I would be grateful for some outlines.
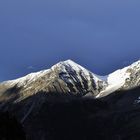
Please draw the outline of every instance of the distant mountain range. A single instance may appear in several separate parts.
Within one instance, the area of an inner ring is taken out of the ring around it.
[[[73,102],[75,105],[75,107],[80,107],[80,112],[76,115],[80,115],[81,111],[81,107],[85,109],[85,112],[89,114],[86,117],[93,116],[94,112],[95,114],[100,110],[100,115],[104,116],[105,111],[110,118],[110,112],[114,118],[114,113],[121,115],[126,112],[128,117],[128,121],[133,115],[135,119],[135,117],[140,116],[140,113],[138,113],[140,100],[140,94],[139,90],[140,82],[140,60],[127,67],[118,70],[108,75],[104,76],[100,76],[89,71],[71,60],[60,62],[49,69],[40,71],[41,72],[32,73],[24,77],[14,80],[5,81],[0,84],[0,111],[4,112],[8,112],[16,117],[21,124],[23,125],[27,134],[27,139],[36,140],[56,140],[49,135],[53,134],[49,131],[47,131],[48,127],[43,125],[43,120],[45,123],[48,119],[47,117],[49,113],[48,112],[47,107],[51,109],[50,111],[52,114],[53,108],[56,112],[56,115],[60,115],[58,110],[60,110],[64,107],[59,108],[56,111],[51,104],[59,107],[62,103],[64,106],[68,103],[72,107],[67,109],[73,113],[72,109],[74,109]],[[109,134],[105,131],[108,135],[112,136],[106,139],[110,140],[124,140],[129,135],[125,134],[125,128],[123,128],[125,137],[119,132],[113,135]],[[82,104],[91,105],[95,103],[95,106],[86,107]],[[103,110],[104,106],[109,106],[109,110],[107,109]],[[99,108],[97,112],[95,113],[95,107]],[[137,138],[133,139],[135,135],[132,134],[132,140]],[[140,122],[140,119],[137,118],[137,122]],[[140,125],[137,124],[137,127],[140,128]],[[88,140],[85,134],[86,138],[82,140]],[[89,113],[89,109],[93,110]],[[122,123],[124,126],[124,119]],[[96,139],[102,139],[100,137]],[[50,126],[49,130],[52,128]],[[117,126],[117,123],[114,125]],[[65,112],[61,112],[62,114]],[[83,115],[85,118],[85,114]],[[68,125],[66,129],[68,129]],[[77,102],[77,104],[74,103]]]

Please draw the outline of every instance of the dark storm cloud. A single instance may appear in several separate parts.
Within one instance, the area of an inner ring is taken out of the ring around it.
[[[125,62],[139,60],[140,44],[139,36],[140,38],[140,17],[139,19],[140,11],[140,2],[137,0],[105,0],[69,0],[23,0],[1,0],[0,3],[0,62],[1,66],[0,75],[0,80],[11,79],[21,76],[34,70],[35,71],[47,68],[61,60],[72,59],[96,73],[101,74],[106,74],[118,68],[125,66]],[[30,66],[34,66],[34,69],[26,69]]]

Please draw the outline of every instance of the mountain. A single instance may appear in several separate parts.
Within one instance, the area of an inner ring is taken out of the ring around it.
[[[99,97],[105,96],[109,94],[118,90],[128,90],[136,87],[140,85],[140,61],[138,61],[134,63],[129,66],[126,67],[122,69],[120,69],[112,73],[107,76],[107,83],[108,85],[104,91],[101,91],[99,95],[96,96]]]
[[[116,71],[106,76],[101,76],[94,74],[88,70],[77,64],[71,60],[67,60],[59,63],[53,66],[49,69],[34,73],[32,73],[24,77],[14,80],[7,81],[0,84],[0,92],[3,93],[9,89],[15,87],[16,85],[16,88],[20,89],[19,100],[22,100],[37,93],[41,91],[48,92],[55,92],[59,93],[76,95],[77,96],[92,95],[97,98],[100,97],[105,96],[117,90],[129,89],[137,86],[140,85],[140,61],[138,61],[129,66],[122,69]],[[3,95],[2,93],[1,96]]]
[[[122,69],[116,71],[108,75],[104,76],[100,76],[89,71],[71,60],[60,62],[49,69],[34,73],[32,73],[19,79],[6,81],[0,84],[0,112],[8,112],[17,118],[18,122],[20,122],[23,126],[26,134],[27,140],[58,140],[56,139],[67,140],[76,139],[87,140],[94,139],[99,140],[104,138],[104,140],[126,140],[124,139],[136,140],[136,136],[140,139],[139,133],[140,123],[140,105],[139,107],[140,99],[140,61],[138,61],[129,66]],[[107,126],[108,130],[105,130]],[[133,128],[132,130],[131,125]]]
[[[61,62],[55,65],[51,68],[50,69],[41,71],[36,73],[32,73],[24,77],[14,80],[4,82],[0,84],[0,91],[4,93],[7,90],[11,88],[16,86],[16,87],[21,89],[19,95],[19,100],[22,100],[37,93],[41,91],[48,92],[54,92],[66,94],[70,94],[79,96],[83,96],[89,93],[91,93],[95,96],[97,95],[107,87],[107,82],[103,79],[92,73],[74,62],[70,60],[66,60],[68,61]]]

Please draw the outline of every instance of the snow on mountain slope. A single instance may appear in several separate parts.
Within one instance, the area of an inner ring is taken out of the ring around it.
[[[67,61],[60,62],[57,64],[51,67],[53,68],[45,70],[44,70],[37,72],[32,73],[20,78],[13,80],[11,80],[3,82],[3,84],[12,84],[10,85],[18,84],[23,86],[24,85],[28,83],[32,82],[45,75],[51,71],[53,70],[54,72],[56,68],[57,69],[61,68],[61,72],[73,72],[71,71],[72,69],[75,70],[78,74],[78,72],[82,71],[87,79],[90,80],[90,76],[89,71],[84,68],[71,60],[67,60]],[[92,74],[94,77],[95,81],[98,81],[100,79],[101,81],[101,77],[97,75],[93,74]],[[66,67],[67,65],[67,69],[66,71]]]
[[[106,76],[101,76],[94,74],[71,60],[67,60],[67,61],[60,62],[50,68],[51,69],[40,71],[41,72],[32,73],[24,77],[14,80],[7,81],[0,84],[0,91],[2,91],[4,85],[5,89],[11,88],[15,86],[22,88],[21,93],[22,97],[21,99],[25,98],[34,94],[41,91],[49,92],[66,93],[71,93],[74,95],[78,95],[82,96],[87,95],[92,95],[97,98],[108,95],[109,94],[117,90],[129,89],[130,88],[140,85],[140,61],[138,61],[129,66],[122,69],[120,69]]]
[[[108,85],[105,90],[100,92],[101,93],[97,95],[96,98],[100,97],[105,96],[117,90],[122,87],[125,83],[126,79],[130,77],[130,73],[126,73],[126,70],[128,69],[125,68],[121,70],[118,70],[114,72],[113,73],[108,75],[107,77],[107,81]]]
[[[92,73],[86,69],[71,60],[67,60],[67,61],[60,62],[57,64],[51,67],[50,69],[41,71],[36,73],[32,73],[28,75],[21,78],[15,80],[11,80],[4,82],[0,84],[0,91],[1,91],[5,92],[11,88],[15,87],[20,89],[20,93],[17,94],[20,96],[17,101],[20,101],[41,91],[48,93],[48,92],[55,93],[59,93],[70,94],[78,96],[83,96],[89,93],[90,93],[95,96],[97,95],[106,88],[107,84],[107,82],[95,74]]]
[[[8,84],[13,85],[18,84],[22,86],[24,86],[25,84],[25,87],[27,83],[33,82],[34,81],[40,77],[41,77],[48,73],[49,70],[43,70],[43,71],[32,73],[25,76],[24,77],[13,80],[6,81],[1,84]]]
[[[138,61],[134,63],[133,64],[122,69],[120,69],[112,73],[107,76],[107,81],[108,85],[105,90],[100,92],[101,93],[97,95],[96,98],[100,97],[105,96],[119,89],[121,90],[126,89],[132,88],[140,85],[139,80],[140,82],[140,61]]]

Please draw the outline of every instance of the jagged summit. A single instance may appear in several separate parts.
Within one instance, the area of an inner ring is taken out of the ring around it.
[[[22,77],[12,80],[10,80],[2,82],[2,84],[13,84],[11,85],[15,84],[19,84],[18,83],[21,85],[25,85],[23,84],[27,83],[27,81],[30,82],[34,81],[39,78],[47,74],[50,70],[51,69],[46,69],[48,70],[42,70],[38,72],[34,72],[26,75]],[[51,67],[52,70],[53,68],[53,70],[58,68],[62,66],[67,63],[68,64],[73,66],[76,65],[74,66],[79,65],[73,61],[69,59],[65,61],[62,61],[58,63]]]
[[[92,95],[97,98],[100,97],[105,96],[117,90],[126,89],[132,88],[140,85],[140,60],[122,69],[120,69],[106,76],[99,76],[91,72],[73,61],[69,59],[70,60],[62,61],[56,64],[49,69],[29,74],[21,78],[16,79],[7,81],[0,84],[0,91],[4,92],[6,90],[15,86],[19,87],[22,89],[20,95],[22,95],[21,98],[25,98],[34,94],[35,94],[40,91],[50,92],[65,93],[71,93],[74,95],[78,95],[82,96],[87,95]]]
[[[66,60],[68,61],[63,61],[56,64],[49,69],[34,73],[29,74],[21,78],[4,82],[0,84],[0,91],[4,92],[10,88],[14,87],[15,86],[21,89],[19,94],[20,96],[20,100],[22,100],[37,93],[41,91],[48,92],[54,92],[67,94],[71,94],[81,96],[83,96],[90,93],[91,94],[95,96],[105,89],[107,85],[106,81],[105,81],[101,79],[96,75],[92,73],[78,64],[74,62],[71,60]]]

